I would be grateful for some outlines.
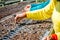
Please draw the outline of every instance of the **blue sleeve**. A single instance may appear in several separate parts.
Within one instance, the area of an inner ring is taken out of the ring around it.
[[[34,7],[32,4],[31,7],[30,11],[32,11],[44,8],[48,3],[49,5],[50,0],[46,0],[48,1],[38,4],[34,4]]]
[[[41,4],[34,7],[31,7],[30,11],[34,11],[35,10],[40,9],[44,6],[42,4],[44,3]]]

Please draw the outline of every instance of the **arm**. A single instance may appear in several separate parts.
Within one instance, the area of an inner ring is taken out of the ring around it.
[[[54,8],[54,4],[53,0],[51,0],[51,2],[45,7],[44,8],[33,11],[26,12],[27,16],[27,18],[37,20],[44,20],[50,18],[52,14]]]
[[[26,17],[27,18],[37,20],[44,20],[50,18],[52,14],[52,12],[54,8],[54,4],[53,0],[51,0],[50,4],[49,4],[44,8],[32,11],[29,11],[30,8],[27,8],[28,10],[28,13],[27,11],[23,13],[22,12],[22,16],[18,14],[17,16],[16,14],[15,20],[17,20],[17,23],[19,18],[21,19]],[[25,9],[26,9],[26,8],[25,8]]]

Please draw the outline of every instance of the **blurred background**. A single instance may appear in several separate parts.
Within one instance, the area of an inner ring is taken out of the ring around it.
[[[3,6],[13,4],[19,2],[25,1],[32,2],[37,2],[35,3],[39,2],[43,2],[47,0],[0,0],[0,7]]]

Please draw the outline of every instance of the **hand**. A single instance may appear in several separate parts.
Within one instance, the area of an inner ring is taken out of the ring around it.
[[[45,37],[41,40],[51,40],[51,36],[46,36],[48,37]]]
[[[15,21],[16,23],[20,22],[20,20],[26,17],[26,13],[24,12],[30,11],[30,7],[32,6],[28,5],[24,8],[25,9],[21,11],[24,13],[20,14],[16,14]]]
[[[26,14],[24,13],[20,14],[16,14],[15,21],[17,23],[19,23],[21,19],[25,18],[26,16]]]

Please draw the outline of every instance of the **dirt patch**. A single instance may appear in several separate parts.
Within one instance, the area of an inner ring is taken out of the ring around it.
[[[28,2],[19,2],[21,3],[16,3],[12,5],[7,6],[0,8],[0,19],[8,15],[15,14],[17,12],[21,11],[25,6],[26,5],[30,3]]]
[[[49,32],[50,33],[52,26],[52,24],[50,23],[45,23],[44,21],[44,23],[32,25],[27,25],[24,27],[22,29],[18,34],[11,39],[12,40],[41,40],[44,36],[48,36]]]

